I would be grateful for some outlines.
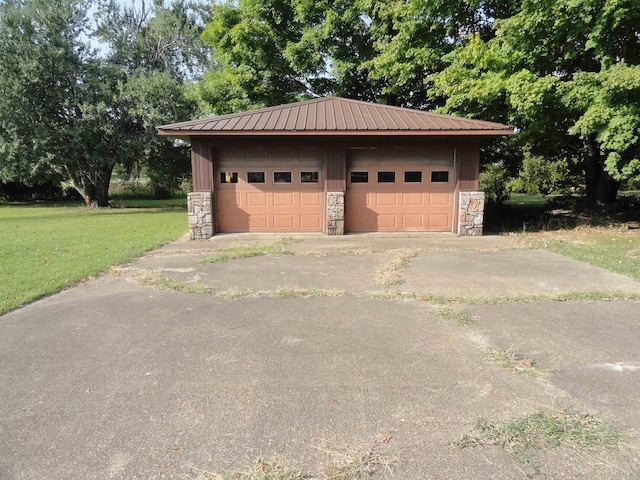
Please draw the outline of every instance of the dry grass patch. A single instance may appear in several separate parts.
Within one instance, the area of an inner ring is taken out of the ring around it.
[[[294,288],[282,288],[276,290],[264,292],[265,296],[288,298],[302,297],[304,298],[324,296],[325,297],[329,296],[330,297],[342,296],[346,294],[346,292],[342,290],[332,289],[318,289],[310,288],[312,289]]]
[[[328,464],[319,475],[313,475],[294,468],[283,458],[279,456],[267,459],[259,459],[252,466],[245,470],[232,472],[211,472],[192,467],[186,478],[190,480],[324,480],[365,480],[373,478],[389,478],[393,476],[394,459],[388,459],[376,451],[375,444],[371,446],[358,448],[351,451],[313,447],[329,456]]]
[[[159,275],[154,272],[146,270],[127,267],[113,267],[110,273],[120,276],[126,276],[139,285],[153,287],[159,290],[166,291],[177,291],[187,293],[203,294],[212,292],[211,288],[205,285],[193,282],[191,283],[178,281]]]
[[[241,472],[220,473],[210,472],[194,468],[192,468],[192,474],[186,476],[191,480],[302,480],[312,478],[290,467],[282,459],[276,458],[271,459],[258,459],[256,463],[246,470]]]
[[[292,288],[284,288],[273,290],[257,290],[232,288],[228,290],[217,292],[216,296],[232,301],[247,298],[274,297],[285,298],[292,298],[328,297],[344,296],[346,292],[342,290],[332,289],[314,289]]]
[[[551,375],[551,370],[545,369],[541,369],[537,367],[535,361],[528,357],[520,354],[513,347],[504,350],[493,348],[483,348],[482,353],[484,358],[495,363],[504,368],[520,374],[524,374],[534,378],[543,377],[547,377]]]
[[[361,480],[370,479],[374,475],[392,476],[395,461],[387,459],[372,447],[370,448],[361,448],[351,452],[332,452],[333,460],[333,464],[325,469],[323,480]]]
[[[446,320],[455,320],[458,324],[462,326],[469,325],[475,322],[475,318],[470,312],[463,310],[456,309],[448,307],[441,307],[436,310],[436,314],[442,318]]]
[[[379,268],[376,273],[376,280],[377,284],[383,287],[388,287],[404,283],[404,280],[400,274],[400,270],[408,266],[411,259],[415,258],[421,250],[417,249],[400,249],[398,253],[397,257],[390,263]]]
[[[326,250],[311,252],[306,252],[301,255],[313,257],[336,256],[344,256],[367,255],[371,255],[376,253],[380,253],[383,251],[367,248],[369,249],[348,249]]]
[[[284,248],[284,246],[292,243],[296,243],[298,240],[290,238],[282,238],[271,243],[259,245],[248,245],[228,247],[221,250],[213,256],[202,259],[198,262],[203,264],[214,263],[218,263],[241,258],[247,258],[268,255],[293,255],[294,253]]]

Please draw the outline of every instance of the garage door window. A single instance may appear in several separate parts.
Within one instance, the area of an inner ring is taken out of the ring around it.
[[[368,183],[368,172],[364,171],[352,171],[350,175],[350,179],[351,183]]]
[[[291,183],[292,175],[291,177],[291,172],[274,172],[274,179],[274,183]]]
[[[233,183],[238,183],[238,172],[221,172],[220,175],[220,183],[224,184]]]
[[[395,181],[395,172],[393,171],[381,171],[379,172],[378,173],[378,183],[394,183]]]
[[[421,183],[422,181],[422,172],[420,171],[408,171],[404,172],[404,179],[405,183]]]
[[[312,171],[306,172],[302,171],[300,175],[301,175],[300,179],[301,183],[318,183],[319,181],[319,175],[317,171]]]
[[[431,174],[431,182],[434,183],[448,183],[449,179],[449,172],[447,171],[432,171]]]
[[[247,175],[247,182],[250,183],[265,183],[265,173],[263,172],[248,172]]]

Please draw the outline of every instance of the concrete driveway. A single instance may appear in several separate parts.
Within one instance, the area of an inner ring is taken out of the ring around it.
[[[640,310],[638,302],[639,282],[550,253],[524,249],[505,237],[484,237],[352,235],[336,239],[309,235],[279,245],[276,235],[224,235],[205,242],[177,241],[100,277],[0,317],[0,479],[117,479],[214,478],[214,473],[242,472],[260,458],[278,458],[292,468],[323,479],[349,464],[376,470],[372,478],[492,479],[497,478],[640,478],[640,427]],[[494,430],[540,414],[561,420],[578,418],[585,426],[603,422],[622,435],[613,449],[599,444],[602,432],[587,447],[565,438],[556,445],[503,443],[478,430],[479,419]],[[229,260],[219,263],[198,263],[235,246],[246,252],[245,244],[285,253]],[[507,364],[488,352],[503,352]]]

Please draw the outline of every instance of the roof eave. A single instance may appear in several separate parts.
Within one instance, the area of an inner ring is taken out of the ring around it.
[[[379,130],[337,131],[333,130],[317,131],[307,131],[303,130],[295,131],[214,131],[192,130],[176,130],[158,129],[158,135],[185,139],[194,136],[226,137],[245,136],[309,136],[313,137],[336,136],[479,136],[492,137],[507,136],[515,134],[514,128],[480,130],[476,129],[432,130]]]

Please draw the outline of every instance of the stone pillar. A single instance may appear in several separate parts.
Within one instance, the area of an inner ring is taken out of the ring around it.
[[[485,196],[484,192],[460,192],[459,197],[458,236],[481,236],[483,232],[483,223]]]
[[[328,191],[326,201],[327,234],[328,235],[344,235],[344,199],[345,195],[344,192],[329,192]]]
[[[188,194],[188,212],[189,230],[190,240],[197,240],[212,238],[214,232],[213,227],[213,211],[212,192],[192,192]]]

